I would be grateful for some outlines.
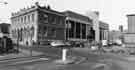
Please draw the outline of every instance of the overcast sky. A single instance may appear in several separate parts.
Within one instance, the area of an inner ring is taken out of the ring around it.
[[[13,12],[17,11],[22,8],[29,6],[30,6],[35,3],[33,2],[39,1],[42,5],[47,3],[48,4],[52,7],[52,9],[58,10],[59,11],[70,10],[83,14],[85,14],[86,11],[93,10],[98,10],[100,13],[100,20],[101,20],[109,24],[110,25],[110,29],[113,30],[118,30],[118,26],[121,25],[123,25],[125,30],[126,28],[127,30],[127,19],[126,14],[131,13],[135,14],[135,1],[133,0],[0,0],[0,2],[7,1],[8,3],[9,4],[5,5],[1,3],[0,6],[0,22],[9,22],[10,24],[10,18],[11,12]]]

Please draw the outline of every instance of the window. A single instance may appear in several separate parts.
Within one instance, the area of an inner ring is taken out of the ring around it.
[[[43,29],[44,33],[43,31],[43,36],[47,36],[48,31],[47,33],[47,27],[44,27]]]
[[[17,23],[19,23],[19,16],[17,19]]]
[[[16,19],[18,18],[14,18],[14,22],[17,23]]]
[[[63,21],[61,17],[59,17],[59,22],[57,23],[62,24],[63,24]]]
[[[48,36],[51,37],[56,37],[56,29],[54,28],[48,28]]]
[[[32,22],[34,22],[34,14],[32,14]]]
[[[53,24],[57,23],[54,21],[56,21],[55,16],[50,16],[49,18],[49,22]]]
[[[23,23],[23,17],[21,17],[21,23]]]
[[[47,15],[43,15],[43,19],[45,23],[48,23],[48,16]]]
[[[51,30],[51,35],[52,37],[56,37],[56,31],[53,27]]]
[[[28,22],[30,22],[30,15],[28,15]]]
[[[24,23],[26,23],[26,15],[24,18]]]

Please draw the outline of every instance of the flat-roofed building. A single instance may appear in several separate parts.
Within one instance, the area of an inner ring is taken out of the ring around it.
[[[66,40],[77,41],[88,41],[88,37],[87,37],[89,33],[90,35],[90,31],[92,28],[92,20],[88,18],[88,17],[77,13],[72,11],[64,11],[66,12],[62,12],[66,15],[66,21],[65,19],[66,25],[66,32],[65,30],[66,36]]]
[[[109,24],[106,23],[102,21],[100,21],[99,24],[100,37],[100,40],[108,40],[109,38],[108,39],[109,35]]]

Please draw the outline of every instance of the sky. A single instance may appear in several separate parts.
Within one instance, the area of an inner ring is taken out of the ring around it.
[[[82,14],[86,14],[87,11],[99,11],[100,15],[99,16],[99,20],[103,21],[109,24],[110,30],[117,30],[119,29],[119,25],[123,25],[125,30],[126,28],[127,30],[127,19],[126,15],[129,14],[135,14],[135,1],[133,0],[0,0],[0,22],[5,22],[10,23],[10,21],[11,13],[14,12],[19,11],[19,9],[30,7],[32,5],[37,1],[42,5],[50,5],[52,9],[59,11],[71,10],[72,11]],[[4,3],[1,3],[5,1],[9,3],[6,5],[2,4]]]

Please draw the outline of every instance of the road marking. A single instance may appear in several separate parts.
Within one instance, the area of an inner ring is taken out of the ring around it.
[[[50,59],[46,58],[40,58],[38,59],[34,59],[23,61],[25,60],[17,62],[16,62],[9,64],[6,65],[13,65],[20,64],[33,62],[38,61],[46,60],[46,61]]]
[[[0,58],[2,57],[6,57],[4,56],[0,56]]]
[[[104,67],[108,65],[101,63],[97,63],[93,66],[91,67],[95,69],[96,68],[98,68],[102,67],[106,68]]]
[[[27,63],[36,61],[45,60],[50,60],[46,58],[38,58],[40,59],[35,59],[23,61],[18,62],[14,62],[17,64],[22,63]]]

